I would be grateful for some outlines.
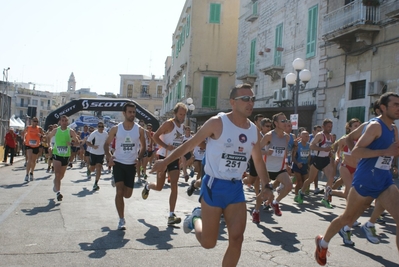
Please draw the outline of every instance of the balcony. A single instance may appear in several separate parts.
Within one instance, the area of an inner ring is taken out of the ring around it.
[[[381,14],[380,10],[380,6],[364,6],[361,0],[356,0],[324,16],[323,21],[323,38],[328,41],[336,43],[346,52],[350,52],[355,44],[363,46],[371,45],[374,35],[380,31],[380,26],[376,25],[379,23]]]

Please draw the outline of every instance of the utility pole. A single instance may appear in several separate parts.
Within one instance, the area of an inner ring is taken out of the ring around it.
[[[4,140],[6,132],[7,132],[9,125],[10,116],[11,108],[10,103],[11,105],[11,97],[9,97],[8,92],[8,85],[9,87],[8,78],[8,72],[10,69],[10,67],[3,69],[3,89],[1,93],[0,106],[0,136],[1,140]]]

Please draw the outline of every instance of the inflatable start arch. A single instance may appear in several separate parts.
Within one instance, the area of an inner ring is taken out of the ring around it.
[[[70,116],[83,110],[102,111],[121,111],[124,104],[129,101],[133,102],[136,106],[136,119],[143,120],[146,124],[151,123],[154,132],[159,128],[159,122],[155,116],[147,110],[143,108],[136,102],[132,100],[128,99],[115,99],[111,98],[109,99],[103,98],[105,99],[85,99],[73,100],[65,105],[55,110],[48,115],[45,122],[44,129],[48,129],[48,126],[52,124],[58,124],[59,120],[62,115]]]

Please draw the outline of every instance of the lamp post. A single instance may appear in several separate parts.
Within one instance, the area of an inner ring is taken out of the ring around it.
[[[296,74],[292,73],[288,73],[286,76],[286,83],[290,86],[290,90],[292,90],[294,95],[294,113],[297,117],[299,122],[298,109],[298,100],[299,90],[304,90],[307,84],[311,78],[311,74],[309,70],[305,69],[304,70],[305,64],[304,60],[300,58],[296,58],[293,62],[292,65],[296,72]],[[298,123],[296,126],[295,132],[294,130],[296,137],[298,133]],[[300,84],[301,80],[303,84]]]
[[[187,114],[188,122],[188,126],[190,126],[191,118],[190,118],[192,114],[195,109],[195,105],[193,103],[193,99],[190,97],[186,99],[186,105],[188,109]]]

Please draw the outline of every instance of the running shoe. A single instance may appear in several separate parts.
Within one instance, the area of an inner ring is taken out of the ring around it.
[[[143,178],[146,180],[148,177],[148,175],[146,173]]]
[[[179,223],[181,222],[181,218],[177,217],[173,212],[172,217],[171,215],[168,219],[168,225],[180,224]]]
[[[330,202],[332,202],[332,188],[329,186],[327,186],[326,189],[325,196],[324,198],[328,200]]]
[[[32,181],[34,180],[33,175],[33,173],[30,173],[29,177],[31,182]]]
[[[112,187],[115,187],[115,180],[113,175],[111,178],[111,183]]]
[[[321,202],[326,208],[330,209],[334,208],[333,207],[328,200],[324,199],[322,199]]]
[[[323,194],[324,193],[324,189],[315,188],[314,192],[313,193],[314,195]]]
[[[24,167],[26,167],[27,163],[28,162],[25,162]]]
[[[125,219],[123,218],[122,217],[119,221],[118,226],[118,230],[126,230],[125,223]]]
[[[347,246],[355,246],[355,244],[351,239],[352,232],[349,230],[350,231],[345,231],[344,228],[341,228],[339,232],[339,234],[343,239],[343,243]]]
[[[279,206],[279,203],[275,202],[277,203],[272,203],[271,206],[273,208],[274,212],[275,215],[278,216],[282,216],[282,213]]]
[[[50,168],[47,168],[46,173],[49,173],[50,172]]]
[[[267,202],[263,202],[263,210],[269,211],[271,208],[271,206],[267,204],[265,203]]]
[[[316,247],[315,254],[315,258],[318,264],[322,266],[326,265],[327,261],[327,253],[328,249],[326,248],[322,248],[320,245],[320,241],[321,241],[323,237],[319,235],[315,238]]]
[[[374,226],[370,227],[365,226],[368,224],[366,224],[361,227],[361,228],[365,234],[368,241],[374,244],[376,244],[380,243],[380,241],[376,233],[376,230]]]
[[[194,217],[201,218],[201,208],[199,207],[195,207],[197,208],[194,208],[191,214],[186,216],[186,217],[183,223],[183,229],[185,233],[187,233],[192,232],[190,231],[194,229],[193,219],[196,218]],[[169,225],[169,222],[168,223]]]
[[[360,226],[362,224],[358,221],[355,221],[352,226],[353,228],[356,227]]]
[[[189,175],[185,175],[184,178],[185,178],[185,182],[188,182],[189,178]]]
[[[93,191],[97,191],[101,188],[96,184],[94,184],[93,187]]]
[[[86,175],[87,173],[87,179],[91,180],[91,174],[90,170],[87,170]]]
[[[253,211],[252,214],[252,222],[257,224],[260,223],[260,216],[259,212]]]
[[[59,191],[57,194],[57,201],[62,201],[63,200],[63,196]]]
[[[386,221],[384,220],[382,216],[381,215],[378,219],[377,217],[376,223],[382,225],[386,223]]]
[[[24,182],[29,182],[29,175],[28,174],[26,175],[24,180],[26,181]]]
[[[72,168],[73,166],[71,162],[70,164],[69,162],[68,167]]]
[[[298,195],[298,201],[296,201],[300,204],[304,203],[303,202],[303,200],[304,194],[303,194],[301,189],[300,188]]]
[[[295,195],[294,200],[294,201],[298,203],[299,201],[299,195]]]
[[[142,197],[144,200],[148,198],[149,192],[151,190],[147,189],[148,183],[146,183],[142,191]]]
[[[188,197],[189,196],[191,196],[194,192],[196,189],[194,185],[195,184],[195,180],[192,180],[191,184],[190,185],[187,190]]]

